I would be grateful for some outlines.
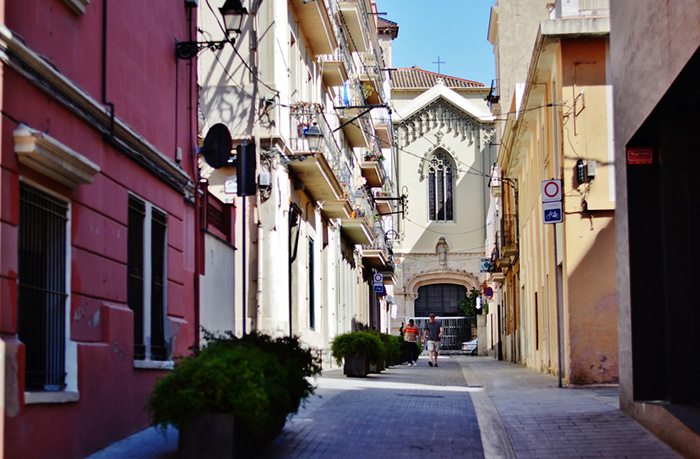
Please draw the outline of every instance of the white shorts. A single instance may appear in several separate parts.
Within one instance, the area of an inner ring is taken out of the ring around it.
[[[435,352],[439,351],[440,345],[440,341],[434,341],[428,340],[427,343],[427,350],[430,351],[435,351]]]

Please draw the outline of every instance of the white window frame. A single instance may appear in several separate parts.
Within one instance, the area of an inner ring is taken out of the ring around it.
[[[154,208],[169,217],[167,212],[138,195],[129,192],[129,198],[133,197],[141,201],[144,205],[143,244],[143,288],[142,297],[143,313],[143,332],[145,352],[145,359],[133,359],[133,368],[146,369],[159,369],[170,370],[174,368],[174,364],[172,360],[172,354],[165,360],[151,360],[151,336],[152,312],[151,301],[152,261],[150,256],[152,244],[152,217]],[[163,311],[162,311],[164,334],[167,339],[167,310],[168,298],[167,294],[168,238],[168,226],[166,225],[164,242],[163,265]]]

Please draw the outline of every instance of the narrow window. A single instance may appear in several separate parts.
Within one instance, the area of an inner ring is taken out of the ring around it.
[[[309,239],[309,284],[309,328],[314,330],[315,326],[315,291],[314,252],[314,239]]]
[[[452,221],[454,218],[453,213],[454,203],[453,174],[453,169],[451,161],[446,153],[442,152],[437,152],[431,157],[428,169],[428,182],[429,220],[434,221]]]
[[[535,349],[538,350],[539,348],[539,325],[538,304],[538,295],[536,291],[534,300],[535,299],[534,303],[535,309],[534,307],[535,315]]]
[[[137,197],[129,196],[128,232],[127,279],[127,301],[134,314],[134,360],[166,360],[168,356],[164,330],[165,315],[166,263],[165,257],[167,245],[167,215]]]
[[[46,193],[25,184],[20,184],[20,205],[18,269],[18,306],[19,338],[25,345],[26,358],[25,369],[25,386],[28,391],[62,391],[66,385],[66,300],[67,296],[66,275],[66,246],[67,204]]]

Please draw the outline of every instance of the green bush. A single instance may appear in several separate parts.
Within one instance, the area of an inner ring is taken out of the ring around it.
[[[371,361],[376,362],[384,358],[385,352],[384,346],[377,333],[366,331],[356,331],[342,334],[335,337],[331,344],[331,351],[338,365],[341,365],[344,358],[363,355],[367,356]]]
[[[400,340],[398,336],[393,336],[388,334],[380,333],[379,336],[384,346],[385,350],[385,360],[388,365],[394,365],[400,363],[401,355],[401,344]]]
[[[245,439],[246,447],[260,447],[273,438],[281,431],[288,415],[297,411],[301,401],[313,392],[314,388],[305,377],[320,373],[319,360],[312,351],[301,348],[298,338],[273,338],[255,332],[240,339],[231,335],[215,336],[204,332],[206,344],[191,356],[180,359],[171,373],[157,382],[148,402],[147,408],[153,425],[164,427],[171,423],[180,429],[187,420],[201,413],[222,413],[234,415],[236,422],[237,437]]]

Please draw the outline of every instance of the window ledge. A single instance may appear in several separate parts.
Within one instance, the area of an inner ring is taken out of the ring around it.
[[[90,2],[90,0],[64,0],[65,3],[77,14],[84,14],[86,9],[86,8]]]
[[[165,370],[174,370],[174,362],[171,360],[165,361],[143,360],[134,360],[133,363],[135,369]]]
[[[73,188],[81,184],[91,183],[94,176],[101,169],[97,165],[82,155],[69,148],[50,136],[20,123],[13,133],[15,144],[15,152],[20,163]]]
[[[25,392],[24,394],[25,404],[53,404],[74,403],[79,401],[79,392],[73,391],[57,391],[55,392]]]

